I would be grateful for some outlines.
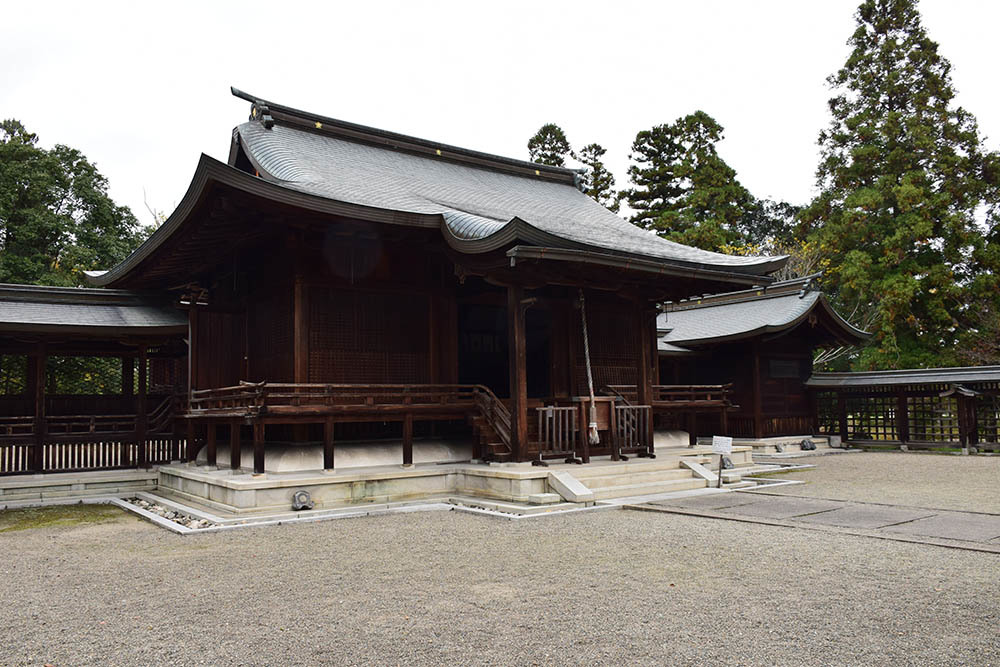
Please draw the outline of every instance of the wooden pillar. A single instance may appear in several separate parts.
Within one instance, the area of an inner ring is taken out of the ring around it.
[[[403,443],[403,465],[409,466],[413,464],[413,416],[410,412],[404,416],[402,433]]]
[[[263,422],[256,421],[253,425],[253,444],[254,466],[254,474],[259,475],[264,474],[265,468],[265,431]]]
[[[839,426],[839,431],[841,438],[842,446],[846,446],[848,439],[848,431],[847,408],[846,398],[842,392],[838,392],[837,395],[838,422]]]
[[[817,391],[807,390],[807,395],[809,403],[812,436],[816,436],[820,434],[820,426],[819,407]]]
[[[723,406],[720,410],[720,436],[728,436],[728,412],[727,407]]]
[[[188,419],[186,425],[186,461],[190,463],[195,461],[197,456],[197,437],[195,419]]]
[[[121,357],[120,359],[122,366],[122,383],[121,392],[124,397],[131,397],[134,393],[134,361],[132,357]]]
[[[507,290],[508,347],[511,411],[511,447],[514,461],[526,460],[528,432],[526,373],[526,346],[525,313],[522,304],[524,289],[520,286],[510,285]]]
[[[759,343],[755,341],[753,347],[753,379],[752,383],[753,391],[753,431],[755,439],[761,439],[764,435],[762,405],[762,391],[760,353]]]
[[[900,443],[904,444],[908,443],[910,439],[907,403],[907,399],[904,391],[900,390],[897,394],[896,401],[896,429],[898,438]]]
[[[335,454],[334,431],[334,421],[332,417],[327,417],[324,423],[324,470],[333,470],[335,467]]]
[[[293,372],[294,382],[304,384],[309,382],[309,317],[308,288],[302,276],[298,275],[295,279],[293,301]],[[294,424],[292,428],[294,441],[303,442],[308,439],[308,424]]]
[[[148,468],[147,443],[147,423],[148,417],[147,413],[148,357],[148,350],[145,344],[139,346],[138,357],[138,389],[136,393],[136,423],[137,467]],[[128,366],[132,368],[132,360],[128,359]]]
[[[36,348],[31,376],[34,392],[34,440],[31,459],[31,471],[38,473],[43,472],[44,462],[44,454],[43,449],[46,430],[45,411],[45,396],[46,362],[47,356],[45,344],[40,342]]]
[[[217,425],[213,420],[208,422],[206,434],[206,465],[215,467],[217,464]]]
[[[958,415],[959,443],[964,453],[968,453],[968,449],[970,441],[969,435],[970,431],[968,404],[969,398],[956,392],[955,396]]]
[[[188,390],[189,410],[190,408],[190,400],[192,396],[192,391],[198,388],[196,379],[197,369],[197,359],[196,355],[197,351],[196,340],[198,328],[198,311],[196,303],[197,297],[193,295],[188,314]]]
[[[293,305],[294,337],[293,345],[294,383],[309,383],[309,318],[308,287],[301,276],[297,276],[294,285],[294,301]]]
[[[689,446],[694,448],[697,444],[697,414],[694,412],[688,412],[686,415],[686,423],[689,436]]]
[[[233,470],[239,470],[241,467],[241,421],[235,420],[230,423],[230,468]]]
[[[654,372],[653,365],[656,358],[655,350],[656,338],[656,309],[650,309],[647,303],[640,301],[637,305],[637,319],[636,323],[638,337],[637,404],[652,406],[653,400],[653,394]],[[646,447],[652,449],[652,409],[645,412],[646,426],[643,431],[647,437],[647,442],[641,443]]]

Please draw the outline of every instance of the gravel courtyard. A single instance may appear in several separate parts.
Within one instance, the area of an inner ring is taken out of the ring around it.
[[[57,523],[0,532],[0,554],[4,615],[0,638],[0,664],[256,664],[824,664],[999,664],[1000,562],[995,555],[792,529],[665,514],[620,510],[513,522],[452,512],[416,513],[180,537],[125,514],[99,515],[93,523]]]
[[[816,464],[816,469],[799,470],[773,478],[801,480],[809,483],[804,485],[784,486],[767,490],[771,493],[943,509],[983,512],[1000,514],[1000,456],[965,456],[892,452],[864,452],[795,458],[789,462]]]

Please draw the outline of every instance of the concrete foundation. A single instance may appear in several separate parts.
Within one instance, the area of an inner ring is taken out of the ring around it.
[[[337,443],[335,449],[335,466],[337,470],[396,465],[401,464],[403,459],[402,443],[398,441],[390,442],[389,441]],[[274,444],[265,446],[265,473],[303,472],[323,470],[323,449],[321,445]],[[415,464],[469,462],[473,457],[473,443],[437,440],[416,440],[413,445],[413,460]],[[228,443],[218,442],[216,460],[219,468],[229,468],[230,454]],[[253,449],[251,444],[245,442],[241,447],[241,469],[253,470]],[[203,446],[197,456],[197,463],[204,466],[207,462],[207,451]]]
[[[5,508],[9,504],[28,504],[35,502],[102,496],[122,496],[156,489],[159,477],[158,470],[119,470],[23,475],[0,477],[0,508]]]

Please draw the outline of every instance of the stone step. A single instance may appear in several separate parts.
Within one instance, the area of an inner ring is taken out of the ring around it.
[[[611,472],[603,475],[595,475],[581,476],[574,471],[574,475],[589,488],[594,489],[607,487],[639,484],[682,479],[692,479],[692,472],[687,469],[674,468],[674,469],[638,471],[627,470]]]
[[[629,484],[592,489],[595,500],[601,500],[624,497],[667,493],[707,487],[707,481],[689,476],[687,479],[678,479],[636,484]]]
[[[601,465],[586,465],[574,471],[574,475],[579,478],[603,476],[613,474],[618,474],[672,470],[680,469],[680,463],[676,458],[658,459],[634,458],[627,462]]]

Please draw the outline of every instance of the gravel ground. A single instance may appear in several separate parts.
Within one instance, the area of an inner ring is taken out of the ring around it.
[[[769,493],[914,506],[929,508],[1000,513],[1000,457],[939,455],[896,452],[868,452],[820,456],[792,459],[792,463],[810,463],[818,466],[810,470],[794,471],[774,478],[801,480],[809,484],[770,488]]]
[[[1000,664],[1000,644],[997,640],[1000,561],[995,555],[695,517],[620,510],[513,522],[452,512],[418,513],[259,528],[181,538],[125,514],[111,523],[33,528],[0,534],[0,576],[4,614],[0,632],[0,664],[254,664],[491,664],[495,665],[600,664]]]

